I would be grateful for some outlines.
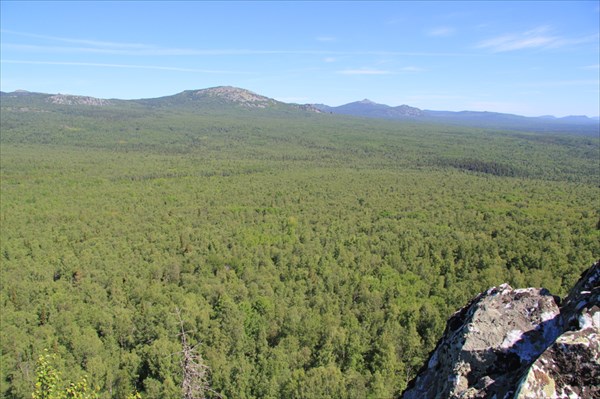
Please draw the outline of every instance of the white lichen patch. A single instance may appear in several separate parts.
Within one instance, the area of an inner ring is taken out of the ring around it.
[[[500,346],[501,348],[506,349],[511,348],[515,343],[519,341],[522,337],[523,332],[520,330],[510,330],[505,337],[501,345]]]
[[[543,323],[544,322],[545,322],[552,319],[556,317],[557,313],[556,312],[546,311],[544,313],[543,311],[540,317]]]

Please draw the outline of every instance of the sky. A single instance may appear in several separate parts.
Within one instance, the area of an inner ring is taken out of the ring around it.
[[[86,95],[103,98],[137,99],[165,96],[188,90],[227,85],[239,87],[285,102],[304,103],[321,103],[334,106],[365,99],[394,106],[405,104],[423,109],[456,111],[465,110],[504,112],[530,116],[600,115],[600,1],[509,1],[453,2],[449,1],[317,2],[149,1],[93,1],[36,2],[1,0],[0,5],[0,90],[7,92],[22,89],[36,92]]]

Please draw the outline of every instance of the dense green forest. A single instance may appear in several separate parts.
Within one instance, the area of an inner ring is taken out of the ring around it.
[[[125,102],[101,107],[52,105],[33,95],[1,100],[1,323],[0,396],[7,398],[30,398],[34,389],[37,359],[47,350],[55,356],[53,366],[69,381],[87,380],[102,398],[124,398],[138,391],[142,398],[181,398],[181,324],[210,370],[208,398],[393,398],[404,389],[442,333],[446,318],[479,292],[504,281],[516,287],[543,286],[563,296],[584,269],[599,257],[599,137],[498,131],[337,116],[280,106],[258,110],[226,105],[210,109]]]

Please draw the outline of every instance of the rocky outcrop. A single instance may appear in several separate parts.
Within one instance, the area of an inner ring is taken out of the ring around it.
[[[194,93],[197,96],[203,96],[214,97],[246,107],[251,108],[265,108],[277,104],[277,101],[267,97],[259,95],[251,91],[229,86],[220,86],[217,87],[199,90]]]
[[[559,308],[560,300],[544,289],[514,289],[505,284],[491,289],[481,294],[450,318],[443,336],[427,362],[402,395],[402,399],[481,398],[514,399],[569,398],[600,398],[600,362],[600,267],[598,262],[584,274]]]
[[[527,371],[517,388],[516,399],[567,398],[578,398],[587,399],[600,398],[600,266],[597,264],[584,274],[566,299],[561,309],[562,321],[566,331],[540,355]]]
[[[65,105],[77,105],[100,106],[104,106],[112,104],[109,100],[92,97],[72,95],[56,94],[48,97],[47,101],[54,104]]]

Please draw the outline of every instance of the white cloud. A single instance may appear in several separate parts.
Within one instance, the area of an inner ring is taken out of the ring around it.
[[[425,69],[419,67],[413,66],[407,66],[402,68],[401,67],[401,71],[406,72],[421,72],[425,70]]]
[[[324,42],[334,42],[338,40],[334,37],[330,36],[320,36],[316,38],[317,41]]]
[[[327,57],[323,59],[324,62],[329,63],[336,62],[337,60],[336,58],[332,57]]]
[[[149,46],[142,48],[129,48],[125,49],[121,48],[101,47],[79,47],[57,46],[31,45],[23,44],[2,43],[3,48],[29,52],[64,53],[80,53],[103,54],[125,55],[134,56],[198,56],[231,55],[243,55],[298,54],[327,54],[327,52],[321,51],[305,51],[265,50],[237,49],[210,49],[206,50],[200,49],[172,48],[153,47]]]
[[[390,72],[385,70],[369,69],[351,69],[347,70],[342,70],[337,72],[337,73],[347,75],[381,75],[390,74]]]
[[[395,25],[400,24],[406,22],[407,18],[405,17],[393,17],[395,18],[390,18],[384,21],[384,24],[389,25]]]
[[[590,79],[588,80],[564,80],[546,81],[532,82],[521,84],[518,86],[527,87],[553,87],[576,86],[600,86],[600,80],[594,79]]]
[[[83,39],[78,39],[36,34],[9,30],[0,30],[0,32],[11,35],[34,38],[52,41],[57,41],[65,43],[80,44],[96,47],[114,48],[131,49],[148,49],[153,47],[151,46],[139,43],[131,43],[115,42],[99,41]]]
[[[499,36],[479,42],[475,48],[481,48],[488,49],[495,53],[519,50],[525,49],[556,48],[572,45],[587,43],[597,41],[599,36],[598,34],[591,35],[575,38],[567,38],[550,34],[551,29],[547,26],[542,26],[531,30],[516,34],[508,34]]]
[[[506,35],[500,36],[480,42],[476,47],[489,49],[494,52],[501,52],[517,50],[528,48],[545,47],[560,39],[557,37],[548,36],[541,34],[530,34],[526,33],[518,35]]]
[[[418,52],[384,51],[348,51],[304,50],[277,50],[237,49],[196,49],[151,47],[140,49],[128,49],[85,47],[51,46],[20,44],[6,43],[2,43],[3,49],[8,49],[25,52],[42,53],[85,53],[108,54],[135,56],[214,56],[231,55],[235,56],[258,55],[317,55],[328,56],[363,55],[386,56],[406,56],[429,57],[467,57],[478,56],[478,54],[468,53]]]
[[[452,27],[442,26],[443,27],[438,27],[430,30],[426,33],[430,36],[439,37],[443,37],[450,36],[454,34],[456,30]]]
[[[2,49],[33,53],[61,53],[84,54],[107,54],[133,56],[219,56],[231,55],[235,56],[272,55],[319,55],[330,58],[335,56],[350,55],[400,56],[443,57],[454,57],[475,56],[479,54],[443,52],[407,52],[378,50],[334,51],[309,49],[303,50],[269,49],[238,49],[234,48],[216,49],[208,49],[165,47],[156,46],[151,44],[131,43],[123,43],[51,36],[2,30],[4,39],[11,34],[50,41],[59,42],[54,44],[46,44],[39,41],[26,44],[18,44],[7,42],[2,42]],[[324,36],[316,39],[323,41],[333,41],[337,38]]]
[[[115,68],[132,69],[147,69],[186,72],[220,74],[239,73],[246,73],[244,72],[240,72],[221,70],[210,70],[167,66],[147,65],[123,64],[97,63],[81,62],[71,62],[39,61],[9,60],[1,60],[0,63],[7,64],[19,64],[42,65],[76,66],[93,67]]]
[[[581,67],[581,69],[592,70],[596,70],[600,69],[600,64],[592,64],[594,65],[589,65]]]

